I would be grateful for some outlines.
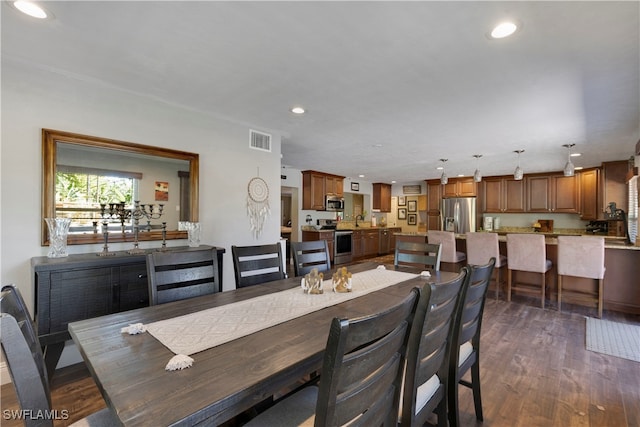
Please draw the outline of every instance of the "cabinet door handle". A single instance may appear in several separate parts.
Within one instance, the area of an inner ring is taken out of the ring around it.
[[[139,274],[138,277],[139,279],[143,279],[148,277],[147,274]]]

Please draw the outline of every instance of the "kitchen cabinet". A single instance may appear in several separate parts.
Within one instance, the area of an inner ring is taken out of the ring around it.
[[[604,219],[604,213],[607,207],[610,202],[615,202],[618,209],[623,209],[627,214],[628,210],[627,188],[626,177],[629,167],[629,162],[625,160],[623,161],[602,162],[602,173],[603,177],[601,208],[599,214],[599,219]]]
[[[516,180],[511,177],[491,177],[483,179],[482,185],[483,201],[483,213],[521,213],[525,212],[526,205],[525,194],[525,180]]]
[[[426,195],[420,195],[419,197],[418,195],[417,205],[417,209],[419,212],[423,211],[427,211],[428,208],[427,197]]]
[[[447,184],[443,185],[443,191],[442,198],[461,197],[473,197],[477,196],[476,184],[472,177],[467,178],[450,178]]]
[[[354,230],[352,236],[352,258],[355,259],[364,258],[364,234],[362,230]]]
[[[583,220],[593,221],[598,219],[600,200],[599,190],[600,186],[600,168],[592,168],[594,169],[582,170],[577,174],[579,185],[579,206],[580,218]]]
[[[367,229],[363,231],[363,257],[373,257],[377,256],[379,248],[379,242],[380,238],[379,233],[379,229]]]
[[[372,205],[372,209],[377,210],[381,212],[391,212],[391,185],[383,183],[373,183]]]
[[[45,357],[48,372],[52,374],[58,362],[66,341],[70,339],[68,324],[72,322],[147,306],[149,305],[149,297],[146,264],[146,254],[131,255],[124,251],[116,251],[112,257],[101,257],[94,253],[70,255],[64,258],[35,257],[31,259],[35,294],[35,320],[40,344],[46,348]],[[219,283],[222,283],[222,260],[223,248],[218,248]],[[178,250],[188,250],[188,248],[174,248]]]
[[[403,230],[399,227],[392,227],[394,228],[389,228],[389,249],[388,253],[394,254],[395,252],[397,237],[395,234],[400,232]]]
[[[578,179],[574,176],[569,177],[562,175],[542,175],[538,176],[527,176],[525,180],[527,188],[527,212],[577,213],[579,211],[578,190]]]
[[[440,183],[440,180],[426,180],[427,189],[427,193],[426,197],[427,203],[426,228],[428,230],[441,230],[441,224],[440,215],[443,187]]]
[[[333,265],[334,257],[334,230],[326,230],[312,231],[302,230],[302,241],[307,241],[326,240],[329,252],[330,259]]]
[[[325,210],[325,200],[327,194],[343,196],[343,185],[344,177],[337,176],[315,171],[303,171],[303,210]]]

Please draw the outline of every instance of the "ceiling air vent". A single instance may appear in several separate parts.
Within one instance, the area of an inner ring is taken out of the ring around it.
[[[264,151],[271,152],[271,136],[272,135],[253,130],[250,130],[250,148]]]

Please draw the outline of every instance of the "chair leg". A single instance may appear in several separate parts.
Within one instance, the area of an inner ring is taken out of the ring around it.
[[[508,269],[507,291],[507,301],[509,302],[511,301],[511,297],[512,279],[512,270],[510,269]]]
[[[480,356],[476,355],[476,360],[471,369],[472,383],[472,387],[474,402],[476,417],[478,421],[483,421],[483,416],[481,395],[480,380],[479,361],[479,357]]]
[[[449,425],[452,427],[455,425],[453,424],[448,424],[448,420],[447,409],[447,397],[444,395],[440,402],[436,408],[437,419],[438,427],[446,427]],[[457,404],[456,409],[457,411]]]
[[[561,312],[562,294],[562,285],[563,277],[562,275],[558,275],[558,294],[557,298],[558,308],[558,312]]]
[[[598,279],[598,317],[602,319],[603,309],[603,279]]]
[[[502,267],[500,267],[495,269],[496,277],[496,284],[495,297],[496,301],[499,300],[499,294],[501,282],[500,280],[501,278],[501,271]]]
[[[450,381],[450,385],[447,392],[448,396],[445,400],[447,401],[448,411],[448,422],[450,427],[459,427],[458,390],[459,386],[457,382]],[[440,415],[438,412],[438,426],[440,426]],[[447,417],[445,414],[445,418]],[[456,373],[457,375],[457,368]]]
[[[542,273],[542,279],[541,287],[542,285],[541,298],[541,308],[543,309],[545,308],[546,286],[546,273]]]

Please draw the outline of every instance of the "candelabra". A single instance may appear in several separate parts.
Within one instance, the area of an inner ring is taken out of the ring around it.
[[[155,205],[151,204],[146,205],[144,204],[140,204],[139,201],[134,201],[134,207],[130,211],[130,217],[133,221],[134,243],[134,248],[128,251],[129,254],[138,254],[145,253],[145,251],[139,248],[138,233],[139,235],[139,220],[146,217],[148,222],[147,228],[150,229],[150,219],[158,219],[162,216],[164,205],[159,203],[157,211]],[[165,234],[163,231],[163,246],[164,244],[164,238]]]
[[[102,252],[98,253],[98,256],[112,256],[116,254],[113,252],[109,252],[108,245],[108,221],[104,220],[102,224],[102,228],[104,241],[103,250]]]
[[[121,225],[121,230],[124,235],[125,231],[125,223],[131,216],[131,210],[125,209],[125,201],[118,203],[100,204],[101,208],[101,215],[104,219],[105,217],[112,218],[119,218]],[[108,205],[108,210],[106,209]]]

